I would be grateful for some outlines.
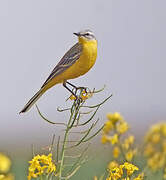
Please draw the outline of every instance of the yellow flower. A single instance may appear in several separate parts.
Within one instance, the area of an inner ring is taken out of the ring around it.
[[[98,180],[97,176],[94,176],[94,180]]]
[[[107,135],[103,134],[101,140],[102,144],[106,144],[105,143],[109,142],[109,140]]]
[[[166,168],[164,168],[164,172],[163,179],[166,179]]]
[[[109,170],[111,170],[117,167],[118,167],[118,163],[115,161],[111,161],[108,166]]]
[[[161,128],[161,124],[160,123],[158,124],[152,125],[152,126],[150,130],[150,132],[156,133],[160,132]]]
[[[123,120],[123,117],[119,114],[121,113],[116,112],[115,113],[111,114],[113,113],[108,113],[107,115],[107,119],[113,123],[115,124],[117,122]]]
[[[120,153],[120,151],[119,147],[115,146],[117,147],[114,147],[113,152],[113,156],[114,158],[118,158]]]
[[[0,180],[14,180],[14,176],[12,174],[8,174],[6,175],[0,174]]]
[[[154,158],[149,158],[147,161],[147,165],[154,171],[158,169],[158,165],[155,160]]]
[[[166,137],[166,124],[164,122],[161,126],[161,129],[162,135]]]
[[[110,121],[106,121],[103,129],[103,132],[107,134],[111,131],[114,127],[113,123]]]
[[[0,174],[0,179],[4,178],[5,176],[6,175]]]
[[[165,155],[166,155],[166,141],[165,139],[162,143],[162,150]]]
[[[127,175],[129,176],[133,174],[135,172],[133,171],[139,170],[138,167],[130,163],[126,162],[124,163],[124,167],[127,171]]]
[[[148,143],[145,147],[144,151],[144,155],[147,156],[151,156],[155,151],[155,150],[152,144],[150,143]]]
[[[82,91],[80,96],[82,100],[85,100],[91,97],[92,97],[93,93],[94,92],[87,92],[84,90]],[[76,100],[76,98],[73,94],[68,98],[71,100]]]
[[[122,121],[118,124],[117,125],[116,129],[118,133],[122,134],[126,132],[127,130],[128,132],[129,127],[127,122],[123,121]]]
[[[127,139],[127,140],[129,144],[133,144],[134,143],[134,139],[135,139],[133,135],[130,135]]]
[[[166,163],[166,123],[159,123],[152,126],[147,133],[145,137],[145,143],[144,154],[147,158],[147,165],[154,171],[155,171],[161,168],[165,167]]]
[[[123,167],[121,166],[117,167],[116,167],[113,169],[112,170],[110,173],[111,176],[113,180],[115,179],[116,180],[122,177],[123,173]]]
[[[151,141],[152,137],[153,134],[158,133],[156,134],[160,133],[161,129],[161,124],[159,123],[157,124],[156,124],[152,126],[151,127],[145,137],[145,142]]]
[[[109,137],[109,141],[112,145],[117,144],[119,140],[118,139],[118,134],[114,134],[114,135]]]
[[[81,96],[82,100],[85,100],[90,98],[91,96],[92,98],[93,92],[87,92],[84,90],[83,89]]]
[[[11,163],[10,159],[6,156],[4,154],[0,153],[0,173],[6,173],[10,170],[11,164]]]
[[[73,94],[68,98],[71,100],[76,100],[76,98]]]
[[[144,173],[139,174],[136,178],[132,179],[134,180],[143,180],[144,178]]]
[[[135,172],[133,171],[139,170],[138,167],[137,167],[134,165],[130,163],[126,162],[124,164],[120,165],[119,165],[115,162],[114,161],[110,163],[109,166],[109,177],[105,180],[119,180],[123,176],[123,180],[129,180],[129,177],[128,176],[130,176]],[[124,178],[125,174],[123,175],[123,170],[126,170],[127,174],[127,177],[125,177]],[[135,179],[138,180],[140,179]]]
[[[133,158],[136,153],[136,149],[132,150],[129,150],[125,155],[126,160],[130,162]]]
[[[163,179],[166,179],[166,174],[164,174],[163,177]]]
[[[150,168],[154,171],[164,166],[165,162],[165,158],[162,153],[158,152],[156,152],[152,157],[148,159],[147,163]]]
[[[56,171],[56,167],[52,161],[52,155],[51,152],[48,156],[44,155],[40,155],[42,156],[38,155],[36,156],[30,161],[28,162],[30,163],[29,170],[28,180],[31,180],[32,176],[34,178],[36,178],[41,175],[44,174],[49,174]]]
[[[134,137],[135,136],[131,135],[125,139],[123,144],[122,145],[124,149],[128,150],[131,144],[132,145],[134,142]]]
[[[160,139],[160,134],[158,133],[154,133],[151,137],[151,139],[152,143],[156,144],[159,143]]]

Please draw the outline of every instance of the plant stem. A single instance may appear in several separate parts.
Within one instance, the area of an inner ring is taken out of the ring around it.
[[[67,127],[64,138],[63,146],[62,147],[61,160],[59,172],[59,180],[61,180],[62,176],[62,172],[64,161],[65,150],[66,146],[67,138],[69,130],[69,128]]]
[[[64,138],[61,154],[61,160],[59,172],[59,180],[63,179],[62,178],[62,173],[64,162],[65,152],[67,140],[69,131],[71,128],[70,124],[71,124],[72,119],[75,113],[78,113],[76,112],[78,111],[75,112],[75,110],[71,110],[70,118],[69,119],[66,129],[64,137]],[[71,109],[75,106],[73,102],[73,105]]]

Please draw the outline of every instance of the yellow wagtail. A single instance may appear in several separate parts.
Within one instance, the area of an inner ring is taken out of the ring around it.
[[[96,60],[97,54],[97,41],[92,31],[88,30],[84,30],[77,33],[73,33],[78,37],[78,43],[77,43],[64,55],[60,61],[53,70],[42,86],[40,90],[32,97],[20,112],[21,113],[27,112],[42,95],[50,88],[55,85],[59,83],[63,83],[63,86],[67,89],[75,96],[77,96],[65,85],[68,84],[73,87],[76,88],[75,86],[68,82],[67,81],[67,80],[76,78],[86,73],[91,69],[94,64]]]

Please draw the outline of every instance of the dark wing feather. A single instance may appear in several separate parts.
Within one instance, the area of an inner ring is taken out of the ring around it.
[[[78,43],[76,43],[62,58],[55,68],[53,70],[42,86],[43,87],[51,80],[55,77],[63,72],[72,65],[78,60],[81,54],[82,50],[82,45]]]

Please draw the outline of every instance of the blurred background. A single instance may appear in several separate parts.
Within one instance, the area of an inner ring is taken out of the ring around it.
[[[112,99],[105,104],[99,111],[97,115],[100,119],[99,126],[105,122],[105,116],[107,112],[120,112],[128,122],[136,134],[140,135],[148,128],[150,124],[166,120],[166,113],[165,109],[166,105],[166,69],[165,71],[166,63],[166,34],[166,13],[165,9],[166,5],[166,1],[162,0],[157,1],[153,0],[112,0],[108,1],[92,0],[73,0],[67,1],[63,0],[59,1],[30,0],[26,1],[16,0],[0,0],[0,81],[1,85],[0,102],[0,117],[1,121],[0,130],[0,150],[8,153],[12,157],[22,158],[31,154],[31,145],[34,144],[38,147],[48,145],[54,132],[58,136],[61,132],[61,127],[51,125],[42,120],[37,113],[35,106],[26,114],[19,115],[18,113],[26,103],[40,87],[56,64],[64,54],[78,39],[72,33],[85,29],[90,29],[94,31],[98,41],[98,57],[95,65],[92,70],[82,77],[70,81],[79,86],[87,86],[92,89],[95,88],[99,89],[106,85],[105,91],[90,100],[88,104],[94,104],[113,93]],[[37,103],[43,114],[50,120],[57,122],[64,122],[67,116],[56,111],[57,107],[67,107],[72,103],[64,101],[70,94],[60,85],[58,85],[47,92]]]

